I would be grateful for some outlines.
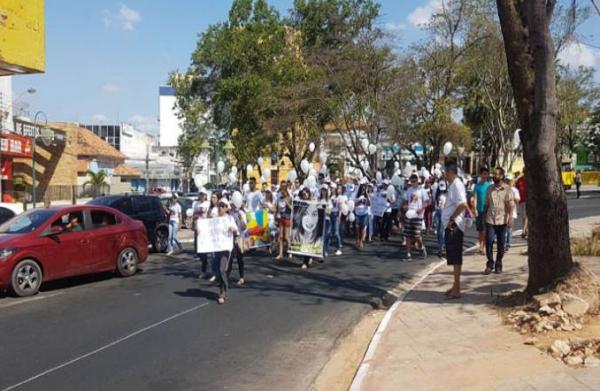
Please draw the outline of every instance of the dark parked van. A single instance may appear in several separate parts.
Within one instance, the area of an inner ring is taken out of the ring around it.
[[[88,204],[105,206],[113,208],[123,213],[136,220],[142,221],[146,228],[149,242],[155,252],[166,252],[167,248],[168,234],[168,217],[165,212],[159,198],[155,196],[137,195],[117,195],[113,196],[99,197],[88,202]]]

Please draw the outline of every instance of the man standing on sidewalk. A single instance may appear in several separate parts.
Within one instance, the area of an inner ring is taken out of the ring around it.
[[[467,207],[466,189],[462,181],[457,175],[457,167],[455,163],[451,163],[446,166],[445,173],[446,179],[449,185],[446,196],[441,218],[445,231],[445,243],[447,264],[453,266],[454,282],[452,288],[446,292],[446,296],[451,299],[460,298],[460,278],[463,256],[463,244],[465,225],[463,214]]]
[[[485,167],[481,167],[479,174],[479,180],[475,186],[474,191],[476,198],[476,208],[477,212],[476,221],[476,228],[478,232],[479,250],[482,256],[484,253],[486,238],[486,232],[484,211],[486,198],[488,189],[491,185],[489,178],[489,170]]]
[[[575,182],[576,188],[577,199],[579,199],[581,195],[581,190],[580,190],[582,183],[582,178],[581,171],[579,170],[577,170],[575,178]]]
[[[504,182],[504,170],[498,166],[494,171],[493,181],[494,185],[489,188],[487,193],[485,209],[486,237],[486,248],[487,262],[484,274],[489,274],[493,269],[498,274],[502,272],[502,260],[505,250],[505,242],[507,226],[512,226],[512,207],[513,197],[512,190]],[[493,245],[495,240],[497,241],[497,256],[495,264],[494,262]]]
[[[522,238],[526,238],[528,233],[528,218],[526,212],[527,191],[526,187],[525,168],[521,176],[519,172],[514,173],[517,179],[515,185],[519,193],[518,213],[521,217],[522,227]]]

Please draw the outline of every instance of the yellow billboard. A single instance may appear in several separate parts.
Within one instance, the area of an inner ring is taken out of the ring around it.
[[[7,75],[23,73],[36,73],[45,71],[45,34],[44,11],[44,0],[0,0],[0,75]]]

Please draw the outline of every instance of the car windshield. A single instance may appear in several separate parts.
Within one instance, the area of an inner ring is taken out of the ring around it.
[[[44,209],[38,209],[34,210],[28,211],[9,220],[0,226],[0,234],[19,234],[32,232],[46,222],[49,218],[55,214],[55,211]]]

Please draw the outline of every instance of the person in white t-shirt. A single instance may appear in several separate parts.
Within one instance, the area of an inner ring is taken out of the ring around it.
[[[517,206],[520,201],[520,197],[518,189],[515,186],[514,179],[507,176],[505,180],[506,185],[510,187],[512,191],[513,199],[511,204],[512,208],[512,222],[517,221],[518,215],[518,210]],[[506,253],[510,249],[512,240],[513,225],[507,225],[504,252]]]
[[[201,270],[204,277],[208,278],[211,277],[207,275],[208,265],[208,258],[207,254],[203,253],[198,253],[198,249],[197,245],[198,241],[198,235],[200,235],[197,225],[198,220],[204,219],[208,218],[208,214],[210,207],[210,203],[207,198],[207,192],[205,188],[201,188],[198,193],[198,200],[194,201],[192,205],[193,216],[194,238],[194,250],[201,262]]]
[[[245,196],[245,208],[247,212],[255,212],[263,207],[264,196],[262,192],[256,188],[256,179],[252,177],[249,181],[249,190]]]
[[[427,192],[419,186],[419,179],[416,174],[412,174],[409,179],[411,187],[405,192],[405,203],[407,207],[407,211],[404,229],[404,235],[406,239],[407,259],[411,261],[411,249],[417,245],[423,251],[423,258],[427,257],[427,252],[422,240],[421,231],[423,224],[424,212],[430,201]]]
[[[184,249],[177,237],[178,228],[182,220],[182,210],[180,205],[178,201],[178,197],[176,193],[173,193],[171,200],[169,202],[169,206],[165,210],[169,217],[168,247],[167,255],[173,255],[173,248],[175,244],[178,246],[180,252]]]
[[[454,281],[453,285],[446,293],[447,298],[452,299],[460,298],[460,276],[462,267],[463,255],[463,246],[465,223],[463,216],[467,206],[466,190],[464,184],[457,175],[458,170],[456,164],[451,163],[446,166],[445,175],[449,185],[445,202],[442,209],[442,223],[445,228],[445,243],[447,264],[453,266]]]

